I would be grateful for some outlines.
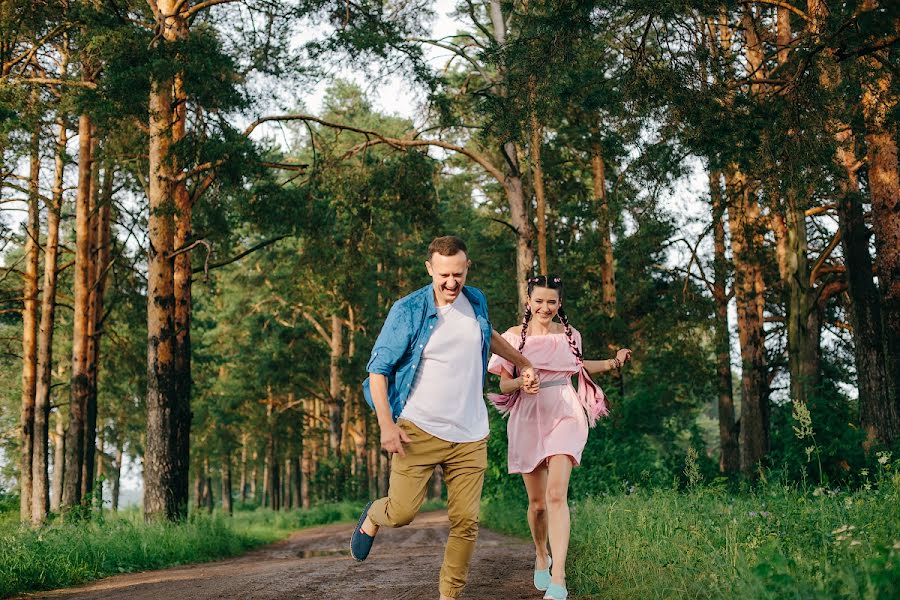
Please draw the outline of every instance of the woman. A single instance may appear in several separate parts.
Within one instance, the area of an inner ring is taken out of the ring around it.
[[[572,467],[579,465],[590,427],[594,425],[599,417],[609,414],[605,395],[591,380],[590,375],[619,368],[632,357],[629,349],[620,349],[614,359],[583,361],[581,336],[570,324],[562,305],[562,282],[558,276],[543,276],[528,278],[528,300],[521,326],[511,328],[502,335],[530,360],[539,375],[540,389],[527,388],[512,364],[496,355],[492,356],[487,370],[500,376],[500,395],[488,396],[501,412],[508,415],[508,472],[522,474],[529,499],[528,520],[536,551],[534,586],[545,593],[545,600],[564,600],[568,597],[565,582],[565,564],[570,532],[570,519],[567,501],[568,486]],[[578,375],[578,389],[572,388],[572,375]]]

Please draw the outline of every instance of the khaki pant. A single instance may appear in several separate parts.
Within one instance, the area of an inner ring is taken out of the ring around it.
[[[411,441],[404,445],[405,456],[393,454],[388,496],[374,501],[368,512],[371,521],[380,527],[401,527],[411,523],[425,499],[427,485],[436,465],[441,465],[448,494],[448,515],[450,522],[450,531],[440,575],[440,592],[449,597],[458,598],[466,583],[470,560],[474,550],[477,537],[481,494],[487,462],[486,440],[461,443],[448,442],[427,433],[409,421],[401,419],[398,424],[408,435]]]

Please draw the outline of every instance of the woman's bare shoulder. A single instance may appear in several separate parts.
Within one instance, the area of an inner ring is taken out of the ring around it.
[[[521,335],[522,328],[520,324],[516,326],[511,327],[505,332],[516,336]]]

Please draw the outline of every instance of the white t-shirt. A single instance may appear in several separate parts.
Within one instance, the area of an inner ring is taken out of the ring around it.
[[[482,335],[471,304],[463,294],[451,304],[437,308],[438,318],[433,331],[423,351],[411,392],[400,417],[410,421],[428,433],[449,442],[469,442],[483,440],[489,433],[488,415],[483,395],[483,365],[481,353]]]

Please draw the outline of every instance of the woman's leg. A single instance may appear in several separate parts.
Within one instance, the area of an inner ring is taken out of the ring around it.
[[[552,582],[561,585],[565,585],[565,566],[570,534],[570,516],[567,498],[568,487],[572,466],[572,459],[567,455],[555,455],[549,458],[549,462],[546,489],[550,546],[553,558],[553,564],[551,570]]]
[[[528,495],[529,501],[527,516],[536,552],[536,558],[535,569],[540,570],[548,569],[548,530],[546,498],[548,470],[546,465],[543,461],[540,466],[530,473],[524,473],[523,478]]]

